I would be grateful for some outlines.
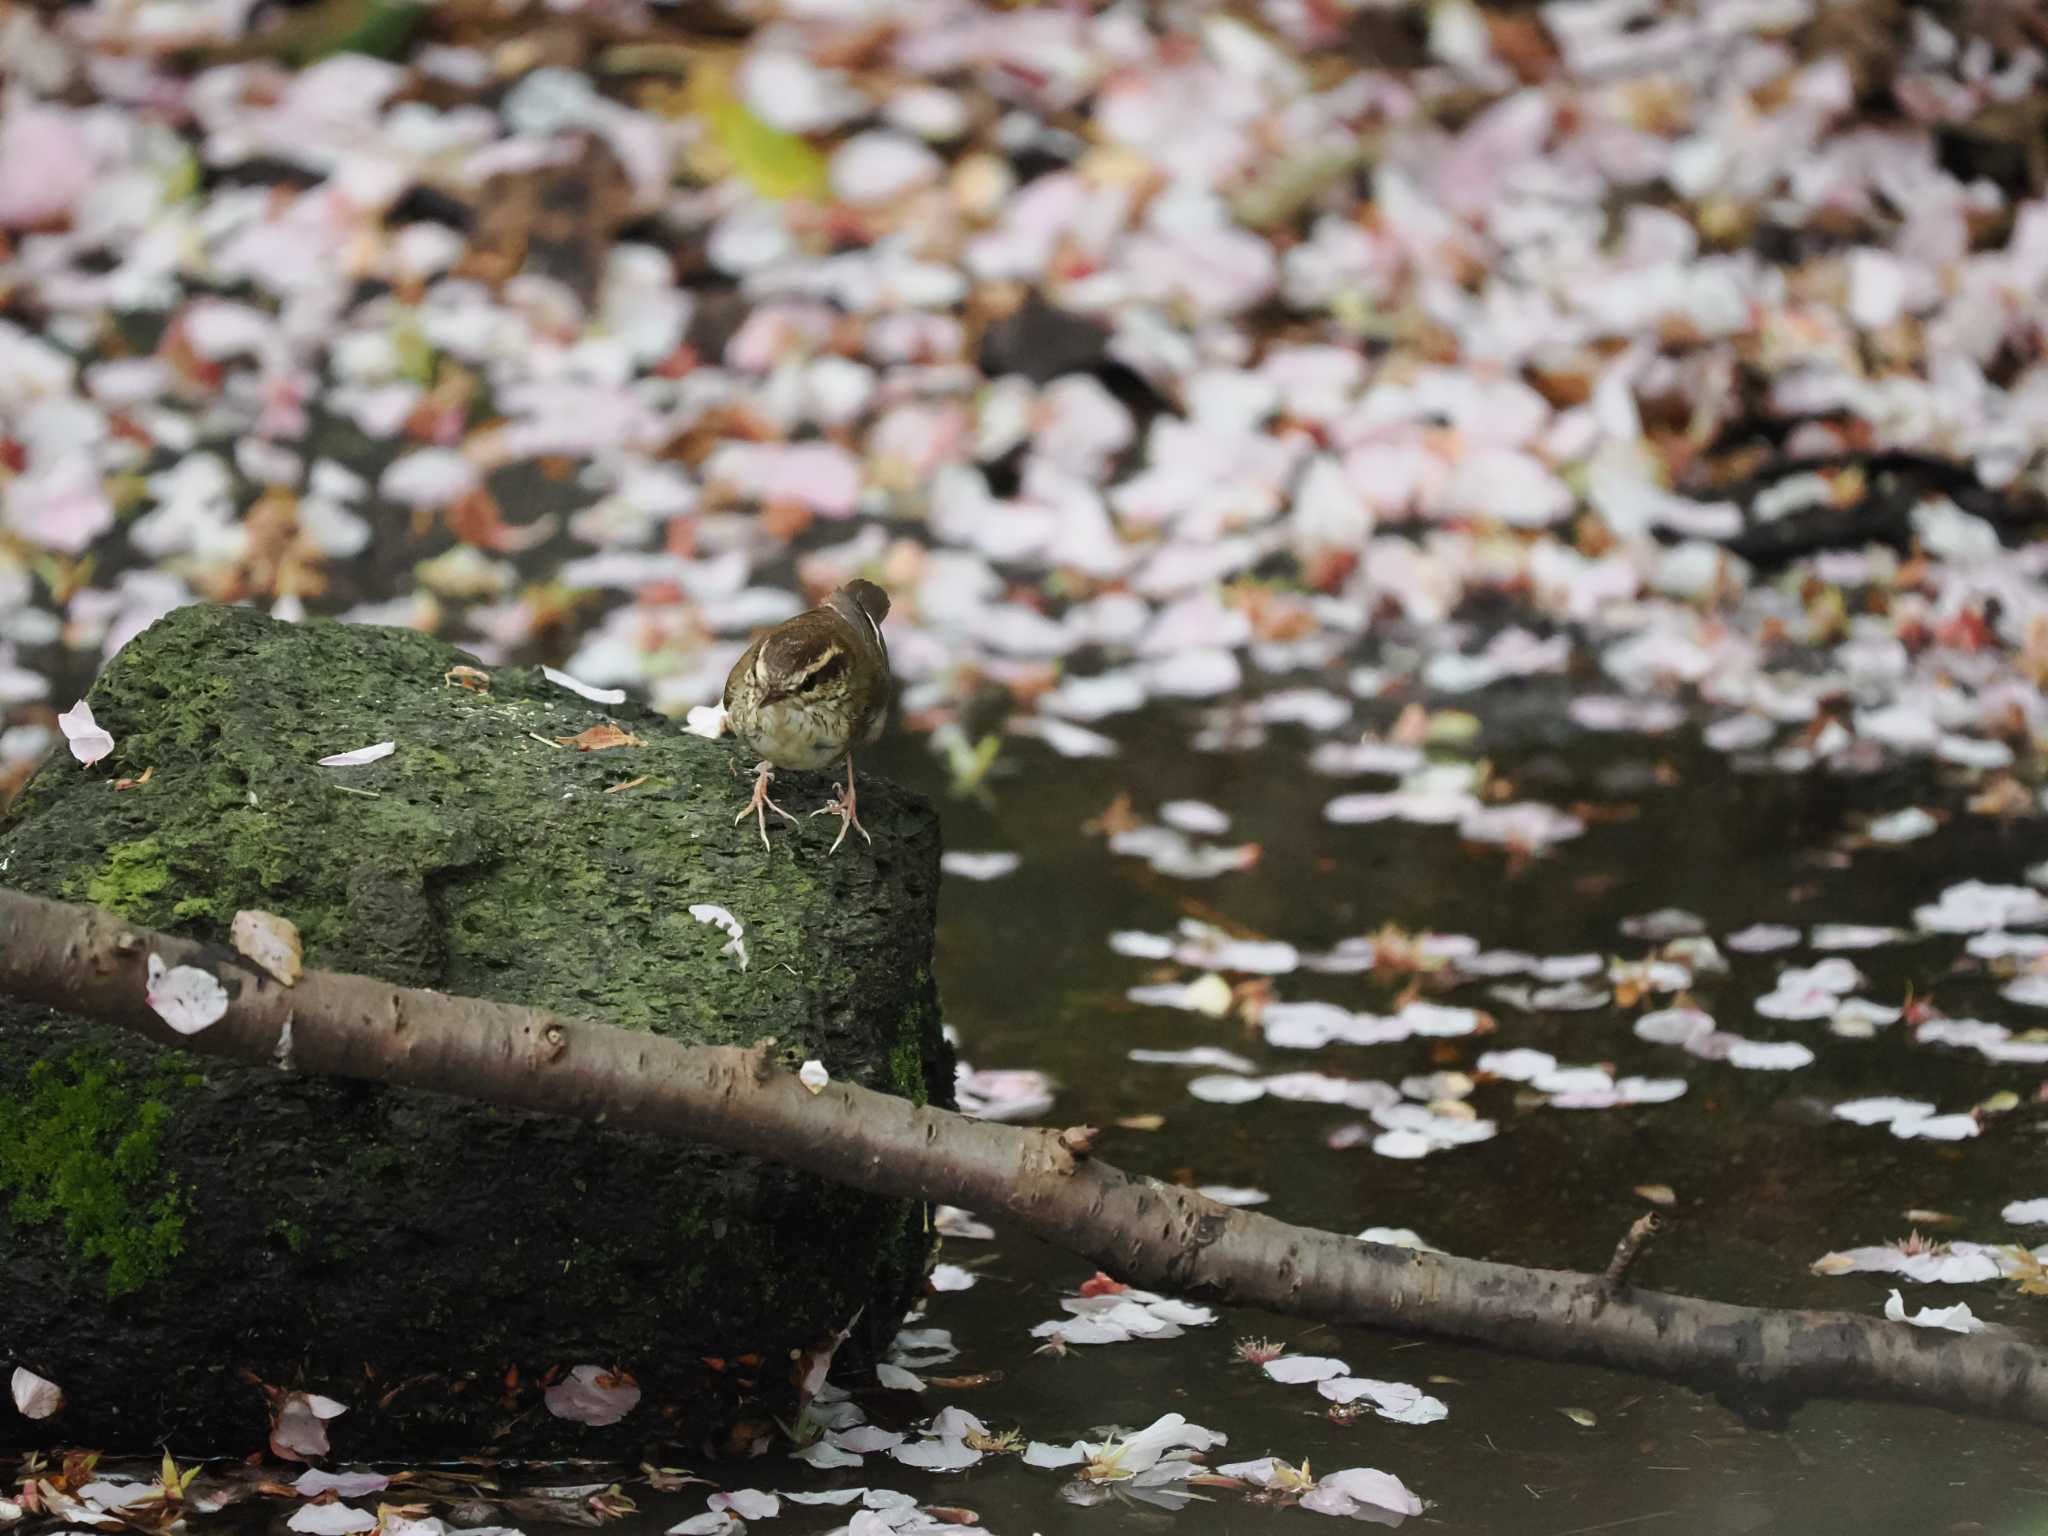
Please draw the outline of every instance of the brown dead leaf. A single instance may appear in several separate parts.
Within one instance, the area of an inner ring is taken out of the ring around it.
[[[611,722],[601,722],[572,737],[554,739],[558,745],[575,747],[579,751],[600,751],[623,747],[645,746],[643,740],[621,729]]]
[[[1588,366],[1533,368],[1527,380],[1555,409],[1566,409],[1584,404],[1591,398],[1594,380]]]
[[[1427,742],[1429,731],[1429,719],[1427,710],[1418,702],[1410,702],[1401,711],[1388,735],[1388,740],[1395,745],[1420,746]]]
[[[1559,54],[1548,30],[1534,14],[1502,14],[1496,10],[1486,10],[1482,13],[1493,43],[1493,52],[1525,86],[1534,86],[1554,77],[1559,69]]]
[[[496,285],[522,271],[541,274],[565,285],[589,307],[596,297],[610,246],[618,228],[634,214],[632,179],[607,141],[596,134],[584,134],[575,160],[504,172],[488,180],[477,200],[477,220],[458,273]]]
[[[1575,801],[1567,808],[1572,815],[1589,824],[1617,824],[1637,820],[1643,812],[1640,805],[1627,803],[1613,804],[1582,801]]]
[[[463,495],[447,508],[444,515],[450,531],[461,541],[487,551],[502,554],[516,554],[532,548],[552,536],[560,520],[553,513],[545,514],[526,524],[514,525],[505,521],[502,507],[486,487],[479,485]]]
[[[477,376],[450,359],[443,358],[439,363],[433,383],[414,405],[400,428],[409,440],[441,446],[453,446],[460,442],[470,420],[471,410],[481,390],[481,382]]]
[[[673,1492],[692,1484],[716,1487],[712,1480],[697,1476],[686,1469],[667,1467],[659,1467],[643,1462],[640,1469],[649,1484],[658,1491]]]
[[[936,1376],[928,1375],[924,1378],[928,1386],[944,1390],[971,1390],[1000,1383],[1005,1377],[1005,1372],[998,1370],[951,1376]]]
[[[624,782],[608,786],[604,793],[609,794],[622,792],[631,790],[649,781],[650,775],[642,775]]]
[[[2003,818],[2015,817],[2031,813],[2035,809],[2033,795],[2013,775],[2001,771],[1993,773],[1986,781],[1984,787],[1969,799],[1966,806],[1973,814]]]
[[[1251,977],[1240,981],[1232,988],[1233,1007],[1248,1025],[1258,1026],[1267,1006],[1275,1000],[1276,990],[1270,977]]]
[[[154,774],[154,765],[146,768],[140,776],[132,778],[123,778],[113,781],[112,787],[118,791],[125,791],[140,787],[150,782]]]
[[[1129,793],[1120,792],[1102,813],[1084,822],[1081,831],[1088,836],[1111,836],[1136,829],[1145,823],[1134,811]]]
[[[796,498],[774,498],[763,503],[757,516],[762,534],[780,544],[787,543],[810,527],[815,515],[810,505]]]
[[[302,972],[302,946],[299,933],[291,921],[276,914],[259,910],[239,910],[232,923],[230,936],[234,949],[286,987],[294,985]]]

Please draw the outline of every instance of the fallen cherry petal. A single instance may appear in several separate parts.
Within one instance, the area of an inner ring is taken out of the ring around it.
[[[331,755],[317,760],[318,765],[330,767],[348,767],[365,765],[392,755],[396,749],[395,741],[385,741],[365,747]]]
[[[229,1001],[227,992],[210,972],[191,966],[166,967],[160,956],[153,953],[148,957],[146,999],[150,1007],[176,1032],[186,1035],[196,1034],[217,1022],[226,1012]]]
[[[89,703],[81,700],[70,710],[58,716],[57,721],[72,754],[81,764],[89,766],[108,755],[114,747],[114,738],[96,723]]]
[[[630,1375],[610,1373],[598,1365],[577,1365],[567,1377],[546,1389],[544,1400],[548,1411],[558,1418],[594,1427],[602,1427],[619,1422],[637,1406],[642,1393]]]
[[[601,688],[586,684],[565,673],[544,665],[541,670],[547,680],[592,702],[613,705],[624,703],[627,693],[621,688]]]
[[[1916,1327],[1939,1329],[1967,1334],[1982,1332],[1986,1324],[1974,1316],[1967,1304],[1958,1303],[1946,1308],[1923,1308],[1908,1316],[1899,1290],[1891,1289],[1884,1310],[1885,1319],[1895,1322],[1904,1322]]]
[[[12,1373],[11,1390],[13,1401],[17,1409],[24,1417],[34,1420],[46,1419],[58,1412],[63,1405],[63,1394],[56,1384],[18,1365]]]

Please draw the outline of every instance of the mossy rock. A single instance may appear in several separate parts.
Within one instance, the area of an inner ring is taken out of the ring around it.
[[[0,1004],[0,1363],[26,1365],[64,1387],[65,1412],[40,1424],[0,1410],[0,1451],[61,1442],[124,1450],[245,1451],[266,1440],[265,1386],[321,1392],[350,1407],[329,1429],[337,1455],[624,1453],[668,1441],[694,1450],[738,1423],[793,1411],[791,1360],[860,1316],[848,1357],[883,1344],[920,1284],[930,1245],[922,1206],[863,1196],[733,1154],[465,1100],[162,1052],[123,1031],[21,1005]],[[412,631],[318,623],[290,626],[244,610],[193,606],[161,619],[111,661],[88,698],[118,746],[93,770],[55,754],[0,823],[0,880],[201,939],[223,941],[238,909],[267,909],[299,926],[307,964],[589,1016],[691,1042],[752,1044],[764,1038],[874,1088],[949,1103],[951,1071],[930,974],[940,838],[928,803],[864,775],[860,809],[873,837],[828,856],[830,818],[777,830],[772,853],[733,818],[748,789],[735,752],[634,706],[599,707],[525,669],[497,669],[483,693],[447,676],[475,659]],[[545,1411],[542,1385],[581,1363],[631,1371],[644,1391],[639,1408],[610,1429],[568,1424]],[[688,907],[722,904],[746,924],[747,970]],[[556,744],[609,720],[643,744],[591,752]],[[395,754],[355,769],[317,767],[319,757],[389,739]],[[830,789],[821,774],[785,779],[786,799]]]

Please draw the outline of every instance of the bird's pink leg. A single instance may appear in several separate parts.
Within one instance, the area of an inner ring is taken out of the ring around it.
[[[843,821],[839,834],[828,852],[835,853],[845,837],[849,828],[860,831],[864,839],[872,846],[872,837],[858,819],[856,812],[856,798],[852,759],[849,751],[847,758],[847,772],[845,784],[839,796],[811,814],[837,813]]]
[[[765,759],[757,763],[755,784],[751,800],[734,819],[736,824],[750,813],[756,815],[764,850],[770,848],[765,822],[765,814],[769,809],[794,824],[797,819],[769,798],[768,789],[774,777],[773,764]]]

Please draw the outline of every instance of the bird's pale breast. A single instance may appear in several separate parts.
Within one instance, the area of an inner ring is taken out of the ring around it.
[[[762,705],[738,728],[753,750],[778,767],[795,770],[810,770],[827,766],[848,750],[850,723],[844,708],[812,705],[790,698]]]

